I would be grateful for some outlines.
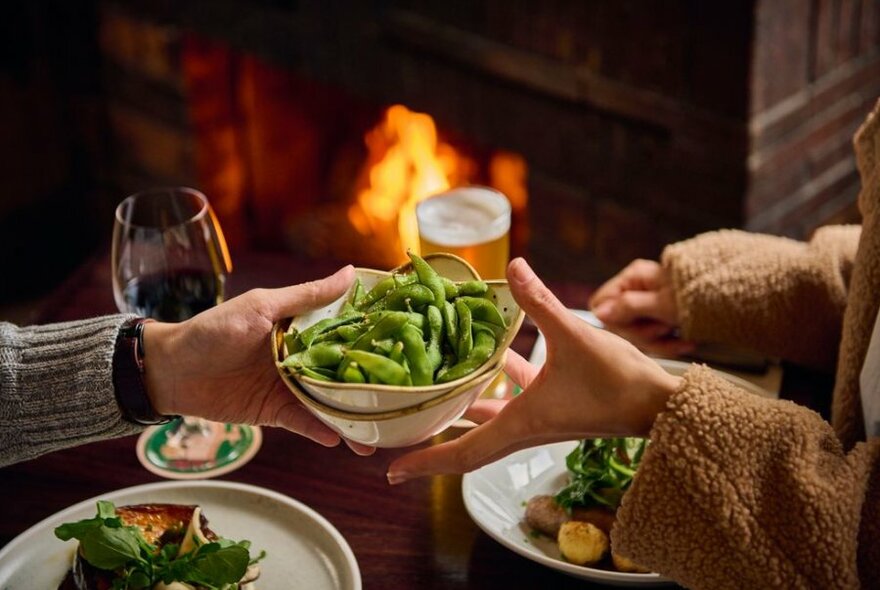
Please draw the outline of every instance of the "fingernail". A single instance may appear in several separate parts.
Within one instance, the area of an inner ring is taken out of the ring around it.
[[[535,277],[535,274],[523,258],[516,258],[511,263],[509,267],[509,279],[523,285]]]
[[[404,482],[409,479],[409,474],[402,472],[388,472],[386,475],[388,481],[390,485],[396,485]]]

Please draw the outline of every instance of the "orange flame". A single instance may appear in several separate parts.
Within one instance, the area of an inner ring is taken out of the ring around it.
[[[389,252],[400,253],[394,258],[403,258],[406,249],[420,250],[415,212],[417,203],[427,197],[469,180],[475,168],[474,163],[447,144],[438,141],[436,125],[428,114],[412,112],[402,105],[394,105],[388,109],[382,122],[364,136],[369,153],[367,161],[368,177],[367,186],[359,191],[348,211],[349,220],[360,234],[378,239]]]

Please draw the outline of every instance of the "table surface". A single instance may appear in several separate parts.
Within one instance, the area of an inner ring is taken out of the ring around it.
[[[486,589],[531,588],[550,583],[557,589],[598,587],[566,576],[513,553],[480,531],[467,515],[461,498],[461,476],[439,476],[392,487],[385,482],[386,465],[406,451],[401,449],[378,450],[372,457],[357,457],[343,445],[329,450],[283,430],[264,428],[264,444],[254,459],[244,467],[220,478],[266,487],[303,502],[325,516],[348,541],[358,561],[365,588]],[[162,480],[144,469],[135,456],[136,437],[125,437],[52,453],[39,458],[0,469],[0,489],[4,489],[4,501],[0,507],[0,547],[38,521],[74,503],[112,490]],[[107,257],[99,254],[49,297],[40,323],[76,319],[115,312]],[[242,253],[235,256],[236,267],[228,282],[230,296],[254,287],[274,287],[327,276],[341,265],[329,261],[306,261],[279,253]],[[586,285],[552,284],[553,291],[570,307],[584,307],[590,289]],[[527,356],[537,335],[536,329],[527,320],[512,348]],[[816,379],[795,376],[790,388],[803,392],[805,384],[816,386]]]

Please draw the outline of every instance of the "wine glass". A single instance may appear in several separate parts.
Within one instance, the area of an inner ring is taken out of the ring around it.
[[[170,187],[152,189],[129,196],[116,209],[112,247],[112,273],[114,297],[119,310],[166,322],[183,321],[223,301],[227,274],[232,270],[231,260],[219,223],[204,194],[192,188]],[[254,444],[253,436],[243,436],[241,426],[220,424],[197,418],[185,417],[143,433],[146,437],[138,448],[146,467],[169,478],[188,473],[203,477],[207,471],[230,463],[242,455],[242,445]]]

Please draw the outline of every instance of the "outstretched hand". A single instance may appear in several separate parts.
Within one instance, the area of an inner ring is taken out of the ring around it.
[[[434,474],[467,472],[521,449],[551,442],[598,436],[646,436],[655,418],[680,383],[680,378],[670,375],[630,343],[614,334],[594,328],[570,313],[539,279],[523,259],[515,259],[508,267],[508,279],[515,299],[543,333],[547,342],[547,362],[539,369],[512,351],[508,352],[506,372],[524,391],[511,401],[481,400],[472,406],[465,417],[481,424],[455,440],[404,455],[391,464],[388,471],[389,482],[395,484],[416,477]]]
[[[255,289],[208,310],[180,324],[154,322],[146,325],[144,335],[146,387],[155,408],[159,413],[190,415],[218,421],[283,427],[326,446],[336,446],[341,438],[309,413],[286,388],[279,377],[270,354],[269,336],[274,322],[327,304],[342,295],[355,278],[353,268],[348,266],[323,280],[277,289]],[[371,454],[374,449],[349,441],[345,441],[358,454]]]
[[[601,286],[590,299],[589,304],[592,311],[605,325],[607,329],[627,339],[646,352],[663,355],[674,356],[690,353],[694,348],[694,344],[680,339],[675,335],[680,324],[676,300],[671,283],[664,268],[656,261],[636,259]]]

